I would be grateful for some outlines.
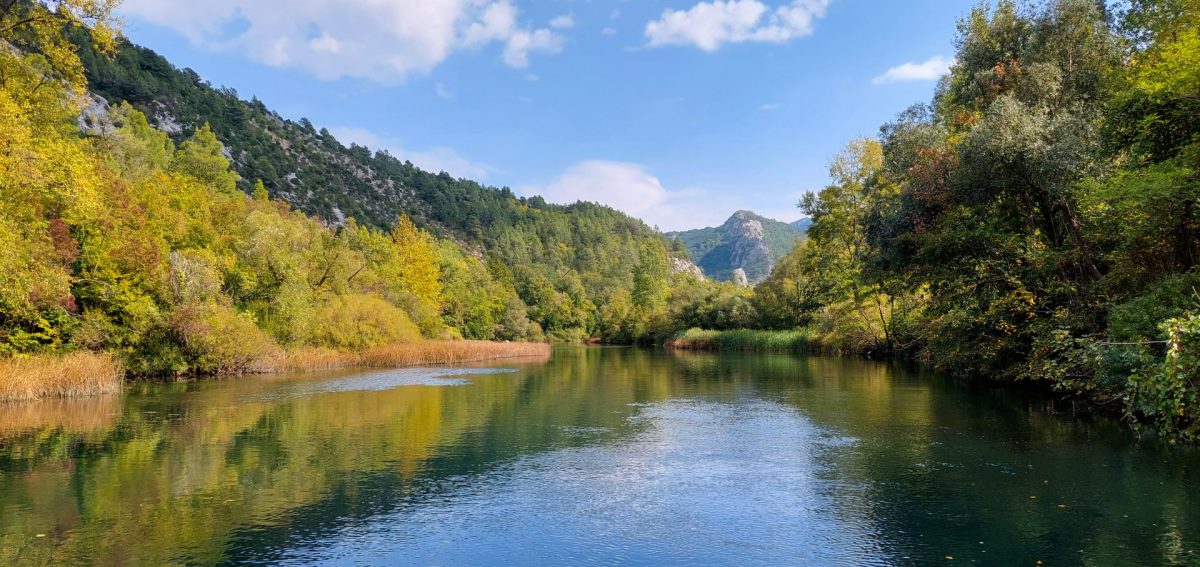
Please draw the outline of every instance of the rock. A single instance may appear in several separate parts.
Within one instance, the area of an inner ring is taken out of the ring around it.
[[[733,271],[732,279],[731,281],[737,285],[744,287],[750,287],[750,283],[745,270],[741,268],[738,268]]]

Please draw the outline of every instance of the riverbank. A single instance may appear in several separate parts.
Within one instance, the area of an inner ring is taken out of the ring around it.
[[[381,368],[436,365],[520,358],[549,358],[551,346],[545,343],[510,343],[479,341],[423,341],[414,343],[399,343],[355,352],[329,349],[305,349],[284,351],[270,356],[249,366],[246,373],[261,374],[292,372],[310,372],[354,368]],[[121,392],[127,371],[113,354],[83,351],[64,355],[42,355],[0,360],[0,402],[12,402],[54,398],[79,398],[105,395]]]
[[[666,348],[681,350],[730,351],[790,353],[801,353],[810,351],[816,346],[814,334],[803,331],[768,331],[743,329],[719,331],[698,329],[692,328],[665,342]]]

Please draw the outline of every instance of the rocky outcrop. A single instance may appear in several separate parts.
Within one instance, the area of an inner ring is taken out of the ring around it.
[[[735,284],[744,287],[749,287],[750,283],[745,270],[741,268],[738,268],[733,271],[733,275],[731,281]]]
[[[703,270],[696,264],[689,260],[680,258],[672,257],[671,260],[671,274],[688,274],[700,278],[704,278],[705,276]]]
[[[804,230],[795,226],[765,218],[750,211],[743,210],[734,213],[722,226],[668,234],[668,237],[679,238],[706,276],[719,280],[734,281],[741,276],[750,285],[766,278],[779,258],[788,253],[804,235]]]

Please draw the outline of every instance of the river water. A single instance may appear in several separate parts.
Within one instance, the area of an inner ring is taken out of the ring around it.
[[[895,565],[926,564],[1065,565],[1200,565],[1200,450],[1134,441],[1127,427],[1110,419],[1072,416],[1072,407],[1017,389],[963,384],[899,366],[845,359],[775,355],[681,353],[615,348],[560,348],[549,361],[504,363],[475,368],[408,369],[131,386],[125,395],[92,400],[0,405],[0,565],[76,564],[585,565]]]

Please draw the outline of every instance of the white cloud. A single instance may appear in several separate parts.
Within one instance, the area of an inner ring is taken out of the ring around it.
[[[439,82],[435,84],[435,93],[439,98],[448,99],[453,98],[454,96],[453,92],[447,87],[442,83]]]
[[[722,224],[734,211],[747,207],[743,196],[713,192],[700,188],[669,189],[644,166],[636,163],[596,160],[589,160],[572,165],[547,185],[522,187],[519,192],[526,196],[539,195],[551,202],[563,204],[585,201],[600,203],[622,211],[664,230],[682,230]],[[789,220],[800,217],[797,212],[784,210],[784,216]]]
[[[336,54],[341,51],[341,43],[336,39],[327,33],[323,33],[322,35],[314,39],[309,42],[311,49],[316,52]]]
[[[575,23],[572,15],[566,14],[554,18],[548,23],[552,28],[561,29],[568,29],[574,27]]]
[[[351,127],[334,127],[328,129],[338,140],[347,145],[353,143],[375,150],[384,150],[400,160],[407,160],[421,168],[435,173],[444,171],[457,178],[467,178],[479,181],[485,180],[496,169],[486,164],[471,161],[450,148],[436,147],[421,151],[406,150],[397,140],[382,137],[367,129]]]
[[[363,78],[380,82],[397,82],[412,74],[427,73],[457,52],[496,43],[504,45],[503,60],[514,68],[527,66],[530,52],[552,53],[561,50],[562,37],[547,28],[528,28],[519,23],[519,13],[512,0],[296,0],[125,0],[121,13],[176,31],[195,44],[211,50],[238,53],[268,65],[301,69],[322,79]]]
[[[556,53],[561,51],[563,43],[562,36],[545,29],[539,29],[531,32],[519,31],[510,36],[506,45],[503,56],[505,63],[514,68],[521,69],[527,67],[529,63],[528,57],[531,52],[539,52]]]
[[[947,73],[954,63],[954,59],[935,56],[922,63],[907,62],[903,64],[889,69],[884,73],[874,78],[871,82],[876,85],[906,81],[919,81],[936,80]]]
[[[612,27],[606,27],[601,30],[602,35],[608,36],[612,36],[618,33],[616,29]]]
[[[790,3],[772,8],[758,0],[716,0],[708,2],[701,2],[686,10],[667,9],[659,19],[646,24],[645,35],[651,47],[672,45],[693,46],[708,52],[716,51],[726,43],[757,42],[783,42],[811,34],[816,20],[824,16],[829,0],[794,0]]]
[[[768,104],[763,104],[760,108],[761,111],[767,112],[776,110],[781,108],[781,104],[777,103],[766,103]]]

